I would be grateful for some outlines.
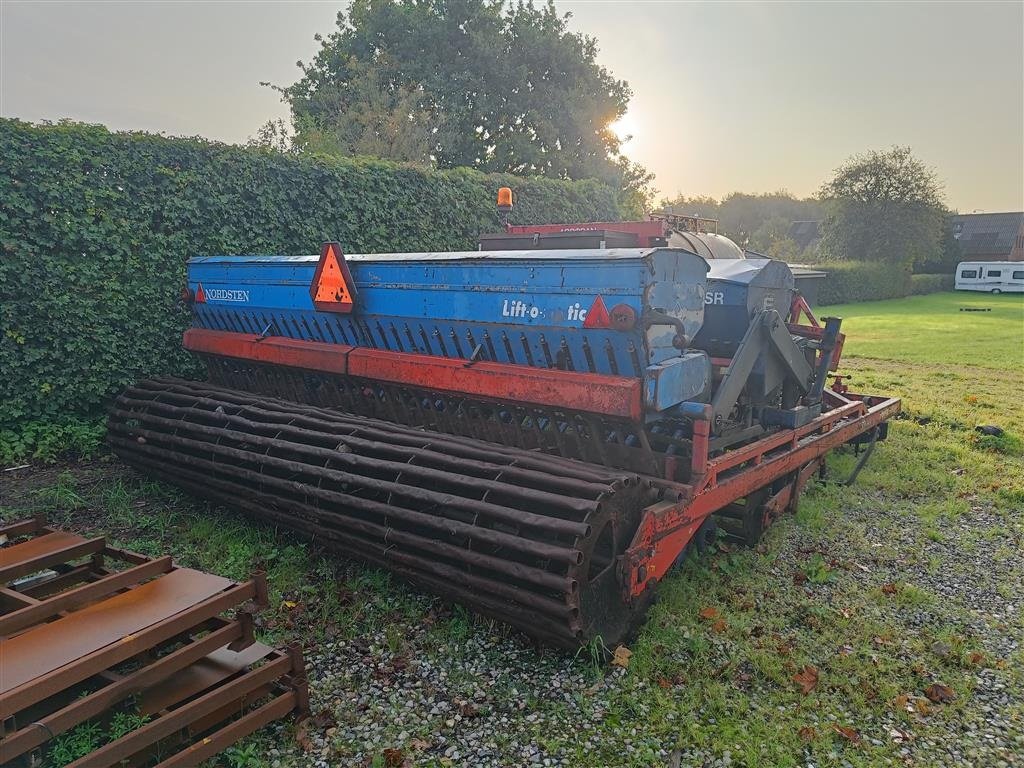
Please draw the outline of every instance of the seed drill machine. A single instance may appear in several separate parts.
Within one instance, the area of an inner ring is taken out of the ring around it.
[[[692,548],[705,548],[721,533],[753,543],[776,517],[793,505],[830,450],[851,443],[874,447],[901,406],[898,399],[852,394],[837,376],[843,338],[838,317],[818,321],[796,291],[786,263],[762,258],[716,258],[671,237],[666,221],[651,238],[628,222],[505,232],[468,252],[347,254],[333,241],[314,256],[204,256],[189,260],[184,295],[193,312],[183,345],[207,362],[208,382],[164,378],[141,381],[118,396],[109,420],[109,441],[125,462],[201,496],[302,533],[326,547],[390,570],[411,582],[515,627],[544,643],[571,649],[598,639],[611,647],[640,623],[659,583]],[[501,190],[498,209],[511,207],[511,193]]]

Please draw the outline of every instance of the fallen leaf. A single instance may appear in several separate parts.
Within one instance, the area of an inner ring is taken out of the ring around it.
[[[778,645],[777,650],[778,654],[782,656],[788,656],[794,649],[794,644],[792,640],[786,640]]]
[[[727,622],[723,619],[719,619],[714,622],[712,626],[712,630],[717,633],[723,633],[727,628]]]
[[[404,754],[400,749],[394,748],[385,748],[382,753],[384,760],[384,765],[388,768],[401,768],[405,762],[405,758]]]
[[[460,715],[464,718],[473,718],[479,715],[479,710],[477,706],[471,702],[462,702],[458,707]]]
[[[701,618],[708,620],[713,620],[719,618],[720,614],[719,610],[716,607],[710,606],[701,610],[699,614]]]
[[[283,609],[289,610],[293,609],[297,606],[297,602],[288,600],[284,600],[281,605]]]
[[[303,751],[308,752],[313,749],[313,745],[309,737],[308,733],[309,719],[302,721],[298,726],[295,733],[295,738],[296,742]]]
[[[833,725],[833,729],[839,734],[852,743],[856,744],[860,742],[860,734],[855,729],[848,727]]]
[[[909,702],[909,694],[899,694],[894,700],[893,705],[895,709],[902,710],[906,710]]]
[[[615,649],[611,663],[613,666],[617,666],[623,668],[627,668],[629,664],[629,660],[632,654],[632,653],[627,647],[620,645]]]
[[[882,585],[881,590],[884,594],[891,595],[897,593],[897,586],[893,583],[887,583]]]
[[[417,738],[413,738],[409,743],[411,748],[415,750],[420,751],[428,749],[432,746],[432,742],[423,739]]]
[[[916,699],[914,702],[914,707],[918,714],[924,716],[930,714],[931,709],[928,702],[923,699]]]
[[[802,670],[792,677],[793,681],[797,683],[801,688],[803,695],[807,695],[816,687],[819,678],[818,671],[815,667],[809,665],[805,665]]]
[[[664,690],[670,689],[672,687],[672,683],[667,679],[663,677],[658,677],[656,681],[658,686]]]
[[[975,666],[979,666],[984,662],[985,658],[984,654],[977,652],[973,652],[968,656],[968,661],[971,665]]]
[[[805,741],[813,741],[817,736],[815,728],[808,726],[804,726],[799,729],[798,734],[801,739]]]
[[[794,584],[799,585],[804,584],[807,580],[807,575],[800,571],[798,571],[793,573],[793,580]]]
[[[951,701],[955,698],[955,694],[953,690],[947,686],[938,683],[934,683],[926,688],[924,692],[928,699],[935,703],[947,703]]]

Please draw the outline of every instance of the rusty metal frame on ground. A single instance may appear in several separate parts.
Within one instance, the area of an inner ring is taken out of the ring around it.
[[[88,721],[106,722],[117,711],[137,707],[141,725],[70,763],[77,768],[122,765],[194,766],[268,723],[294,712],[301,718],[309,709],[302,653],[297,647],[277,651],[253,639],[253,613],[267,604],[266,581],[261,573],[242,583],[175,565],[170,557],[150,558],[108,546],[103,537],[88,538],[48,527],[40,517],[0,527],[0,765],[39,765],[50,741]]]

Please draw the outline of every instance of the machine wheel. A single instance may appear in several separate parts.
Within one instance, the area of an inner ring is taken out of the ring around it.
[[[209,383],[154,378],[125,389],[110,412],[108,440],[122,460],[197,495],[314,539],[319,545],[388,569],[412,583],[520,629],[539,641],[573,650],[598,638],[612,647],[641,622],[654,590],[625,601],[616,564],[635,534],[643,508],[657,500],[659,490],[637,475],[462,437],[434,433],[389,422],[230,390]]]
[[[715,546],[718,536],[718,524],[709,516],[698,530],[693,539],[692,544],[695,545],[697,550],[700,555],[704,555]]]
[[[730,538],[737,540],[750,547],[756,546],[767,527],[765,516],[764,504],[770,495],[771,486],[760,489],[746,496],[741,503],[733,503],[716,514],[718,524]]]
[[[992,295],[993,294],[999,294],[1001,293],[1001,289],[997,288],[995,288],[991,290]]]

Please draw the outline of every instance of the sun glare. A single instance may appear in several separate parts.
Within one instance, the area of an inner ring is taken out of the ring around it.
[[[637,136],[637,123],[634,116],[628,112],[620,118],[609,125],[609,129],[623,142],[627,142],[632,137]]]

